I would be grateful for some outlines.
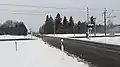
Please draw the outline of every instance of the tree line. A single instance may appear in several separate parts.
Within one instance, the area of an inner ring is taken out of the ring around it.
[[[5,21],[3,24],[0,25],[0,35],[7,35],[5,34],[10,35],[27,35],[27,31],[28,31],[26,27],[23,22],[14,21],[10,20]]]
[[[66,17],[65,15],[62,21],[62,19],[60,14],[58,13],[55,18],[54,20],[52,17],[53,16],[47,16],[49,15],[46,16],[45,25],[44,23],[42,27],[40,27],[39,31],[40,33],[49,34],[53,34],[55,30],[55,33],[59,34],[63,33],[61,34],[66,34],[70,33],[71,34],[76,32],[77,33],[81,33],[85,31],[83,30],[87,29],[85,27],[86,23],[83,23],[79,21],[77,25],[76,23],[75,25],[74,20],[72,16],[70,16],[69,21]],[[81,31],[78,31],[78,29],[81,29]],[[82,26],[82,30],[81,28]]]
[[[83,22],[79,21],[76,23],[75,23],[73,18],[71,15],[69,19],[66,18],[66,16],[63,17],[65,18],[61,18],[61,15],[58,13],[55,18],[54,20],[52,16],[48,16],[47,14],[45,22],[42,26],[42,27],[39,28],[39,32],[42,34],[53,34],[55,32],[57,34],[73,34],[74,33],[83,34],[87,32],[88,26],[87,27],[88,23],[85,21]],[[99,24],[97,25],[96,23],[96,32],[99,33],[104,33],[104,25]],[[89,23],[94,24],[95,27],[95,21],[93,16],[91,16],[90,19]],[[94,28],[93,26],[92,33],[94,33]]]

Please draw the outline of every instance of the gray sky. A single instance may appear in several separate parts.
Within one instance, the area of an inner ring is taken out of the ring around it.
[[[10,6],[0,5],[0,21],[1,23],[5,21],[6,20],[13,20],[24,21],[28,28],[28,29],[32,28],[34,31],[38,31],[39,27],[43,24],[45,20],[45,17],[48,13],[48,15],[52,15],[53,17],[54,18],[58,12],[60,13],[62,17],[66,15],[69,20],[69,16],[73,16],[75,22],[80,21],[78,20],[82,21],[85,21],[86,19],[86,11],[84,10],[77,10],[63,9],[65,10],[61,9],[48,9],[42,8],[28,7],[12,6]],[[88,8],[95,9],[102,9],[107,8],[108,10],[108,14],[110,13],[112,9],[118,10],[120,9],[119,4],[120,1],[118,0],[1,0],[0,3],[1,4],[11,4],[26,5],[43,6],[51,7],[66,8],[82,8],[86,9],[87,4],[90,7]],[[97,19],[97,23],[103,23],[103,22],[102,18],[103,19],[102,15],[103,9],[102,11],[96,10],[92,10],[91,12],[90,10],[90,15],[92,15],[96,17]],[[120,20],[119,21],[120,16],[120,12],[114,12],[112,13],[113,17],[115,14],[117,17],[112,19],[112,20],[115,24],[119,24]],[[26,13],[24,14],[19,14],[21,13]]]

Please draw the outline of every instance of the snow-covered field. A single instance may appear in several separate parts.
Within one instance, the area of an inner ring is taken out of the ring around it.
[[[75,58],[70,57],[64,53],[64,61],[62,58],[62,52],[59,50],[55,48],[51,47],[48,47],[50,46],[41,40],[43,39],[39,39],[35,37],[33,37],[37,39],[35,40],[19,41],[16,41],[18,46],[17,47],[18,51],[16,51],[15,46],[15,42],[13,41],[0,41],[0,67],[89,67],[88,64],[86,64],[82,62],[77,62],[77,59]],[[4,38],[4,37],[9,38],[20,38],[24,36],[14,36],[16,37],[8,35],[7,36],[7,37],[4,35],[5,36],[0,36],[0,37]]]
[[[29,38],[37,38],[35,37],[31,37],[31,35],[23,36],[10,35],[0,35],[0,39],[18,39],[22,38],[20,39]]]

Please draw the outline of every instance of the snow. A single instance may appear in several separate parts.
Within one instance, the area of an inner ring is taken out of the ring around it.
[[[44,41],[41,40],[43,39],[36,38],[36,40],[19,41],[16,41],[18,46],[17,49],[19,50],[17,51],[16,52],[15,43],[14,41],[0,41],[0,67],[88,67],[88,64],[86,64],[82,62],[77,62],[77,59],[75,58],[73,58],[64,53],[64,60],[60,58],[62,58],[62,52],[59,50],[53,47],[49,47],[49,46],[47,43],[46,45]],[[9,38],[14,38],[14,36],[10,36],[9,34],[9,37],[3,36],[4,39],[4,37],[8,38],[11,37]],[[20,38],[24,36],[15,36],[16,38]],[[2,37],[1,35],[0,37]],[[34,36],[33,38],[35,38]]]
[[[86,36],[86,34],[54,34],[56,35],[52,34],[47,34],[44,36],[48,36],[57,37],[62,37],[67,38],[72,37],[76,36],[74,37]],[[97,33],[96,36],[105,36],[105,34],[104,33],[100,34],[102,33]],[[115,35],[120,35],[120,33],[115,33]],[[91,34],[91,36],[94,36],[94,34]],[[109,33],[106,35],[111,35]]]
[[[10,35],[0,35],[0,39],[22,39],[27,38],[31,38],[31,35],[23,36]],[[33,39],[37,37],[32,37]]]
[[[48,34],[44,36],[48,36],[57,37],[64,37],[65,38],[74,37],[74,34],[55,34],[56,35],[54,36],[54,34],[53,34]],[[76,37],[81,36],[85,36],[87,34],[75,34]]]
[[[46,36],[59,37],[70,38],[71,37],[75,37],[73,36],[77,37],[86,36],[86,34],[55,34],[56,35],[54,36],[54,34],[47,34],[48,35],[44,35]],[[96,34],[96,36],[104,36],[106,34]],[[91,34],[91,36],[94,36],[94,34]],[[108,33],[107,35],[109,35]],[[119,35],[118,33],[117,35]]]
[[[120,39],[120,37],[96,37],[94,38],[89,38],[91,39],[85,38],[70,38],[73,39],[82,40],[95,42],[103,43],[115,45],[120,45],[120,41],[119,43]]]

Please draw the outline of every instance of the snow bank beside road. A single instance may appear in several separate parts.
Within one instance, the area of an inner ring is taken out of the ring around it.
[[[48,35],[44,35],[46,36],[59,37],[69,38],[70,37],[77,37],[86,36],[86,34],[54,34],[56,35],[52,34],[46,34]],[[96,34],[96,36],[105,36],[105,34]],[[116,35],[120,35],[119,33],[114,34]],[[91,34],[91,36],[94,36],[94,34]],[[109,35],[108,33],[107,35]]]
[[[89,38],[91,39],[85,38],[70,38],[73,39],[82,40],[95,42],[103,43],[116,45],[120,45],[120,37],[97,37],[93,38]]]
[[[56,35],[52,34],[46,34],[48,35],[44,35],[46,36],[59,37],[67,38],[74,37],[74,36],[77,37],[82,36],[86,36],[86,34],[54,34]]]
[[[56,35],[52,34],[46,34],[48,35],[44,35],[46,36],[59,37],[69,38],[70,37],[74,37],[74,34],[54,34]],[[75,34],[75,36],[85,36],[85,34]]]

